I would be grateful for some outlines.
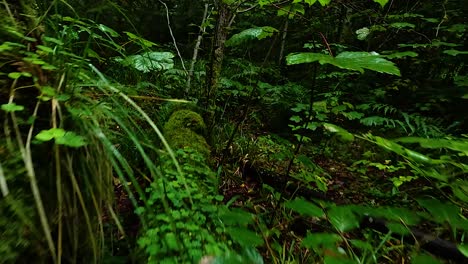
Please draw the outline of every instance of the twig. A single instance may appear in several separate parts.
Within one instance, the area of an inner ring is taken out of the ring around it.
[[[167,23],[170,34],[173,41],[174,46],[176,50],[182,65],[182,67],[185,73],[188,74],[188,72],[185,66],[185,64],[182,57],[177,45],[177,43],[172,30],[171,28],[170,21],[169,10],[166,4],[166,3],[161,0],[157,0],[163,5],[164,5],[166,11],[166,15]]]
[[[199,34],[194,48],[193,55],[189,71],[188,72],[187,84],[185,92],[187,96],[191,87],[191,80],[193,75],[195,64],[197,60],[198,54],[199,49],[202,41],[203,35],[206,31],[205,21],[207,20],[208,16],[208,9],[209,5],[205,3],[205,7],[203,16],[202,20]]]

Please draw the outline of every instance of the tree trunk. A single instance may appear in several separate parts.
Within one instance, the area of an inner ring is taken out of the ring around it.
[[[207,66],[206,83],[205,96],[204,100],[205,108],[209,109],[215,104],[218,87],[218,83],[223,61],[225,46],[225,42],[227,38],[229,21],[230,21],[231,13],[229,6],[221,1],[218,1],[218,18],[216,26],[212,47],[210,64]]]
[[[188,74],[186,90],[185,92],[187,96],[188,95],[190,91],[191,87],[191,80],[193,76],[194,68],[197,60],[198,54],[199,49],[202,41],[203,35],[206,31],[205,21],[206,21],[208,14],[208,9],[209,5],[205,3],[205,8],[202,20],[200,27],[200,31],[194,48],[193,55],[190,67]]]
[[[284,49],[285,49],[287,35],[289,20],[290,19],[286,18],[285,24],[284,24],[282,37],[281,42],[280,51],[278,61],[278,65],[281,65],[284,53]]]

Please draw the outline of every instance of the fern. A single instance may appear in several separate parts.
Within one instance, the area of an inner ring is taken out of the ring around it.
[[[390,105],[377,103],[373,104],[363,104],[358,106],[357,109],[366,110],[372,113],[383,113],[384,116],[375,115],[361,119],[360,123],[366,126],[382,126],[386,128],[398,128],[408,135],[414,135],[426,137],[437,137],[443,135],[443,132],[438,121],[431,118],[425,117],[415,113],[408,113],[400,110]]]

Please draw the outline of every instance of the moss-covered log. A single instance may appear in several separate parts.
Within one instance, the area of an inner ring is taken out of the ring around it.
[[[207,159],[210,154],[210,148],[204,136],[206,132],[206,126],[202,117],[196,112],[189,110],[178,110],[172,114],[164,126],[164,133],[167,140],[172,147],[178,149],[190,148],[196,151],[202,155]]]

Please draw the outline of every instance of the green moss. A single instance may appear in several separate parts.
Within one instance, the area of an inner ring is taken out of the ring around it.
[[[206,158],[208,158],[210,154],[210,149],[203,135],[206,131],[206,127],[202,117],[198,113],[188,110],[180,110],[173,113],[164,127],[164,134],[170,145],[174,148],[179,149],[190,148],[198,152]]]
[[[196,133],[203,136],[206,131],[206,127],[202,117],[197,113],[193,111],[189,110],[178,110],[171,115],[169,119],[166,123],[164,127],[165,133],[175,131],[182,128],[186,128],[191,130]]]

